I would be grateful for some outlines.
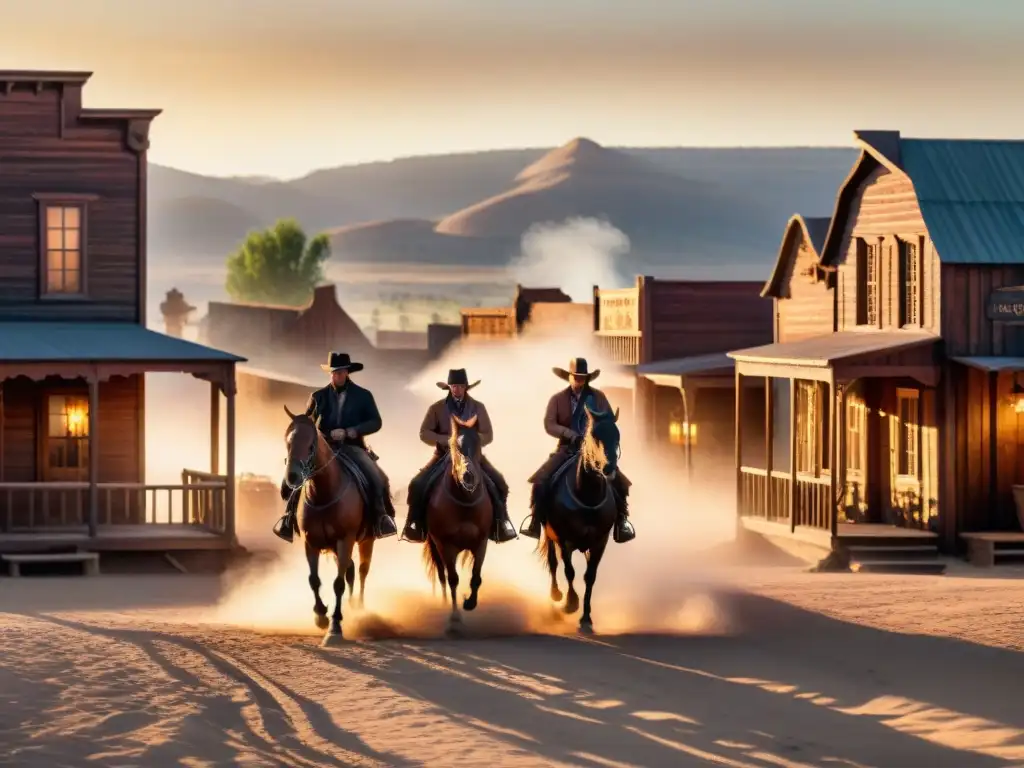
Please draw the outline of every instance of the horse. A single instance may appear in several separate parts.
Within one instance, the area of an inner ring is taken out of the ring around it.
[[[457,599],[459,581],[457,558],[461,553],[463,562],[472,558],[470,593],[461,606],[466,611],[472,611],[477,607],[479,590],[482,583],[481,573],[494,520],[494,511],[481,464],[482,448],[477,430],[477,415],[465,422],[452,415],[446,471],[429,495],[426,515],[428,536],[424,546],[423,558],[431,581],[436,577],[444,596],[446,579],[451,601],[449,633],[455,634],[462,621]]]
[[[553,475],[554,482],[547,495],[548,514],[543,534],[537,546],[538,553],[546,559],[551,578],[550,597],[557,604],[563,597],[557,578],[558,557],[560,553],[569,590],[562,610],[569,616],[579,610],[579,598],[574,586],[575,570],[572,563],[572,554],[577,551],[586,554],[587,566],[584,576],[585,591],[579,629],[583,633],[592,633],[591,600],[597,573],[616,519],[616,508],[612,483],[616,475],[620,450],[620,434],[617,425],[619,412],[593,411],[586,405],[587,427],[581,442],[579,453]]]
[[[295,415],[285,405],[284,409],[291,421],[284,434],[287,451],[285,483],[296,493],[302,494],[297,517],[297,529],[303,536],[309,571],[309,584],[315,596],[314,610],[316,627],[328,630],[322,643],[326,646],[336,644],[342,640],[342,616],[341,603],[347,581],[350,592],[350,605],[362,606],[364,602],[365,584],[373,556],[374,539],[372,535],[362,535],[368,522],[367,510],[356,481],[340,462],[326,439],[310,417],[303,415]],[[318,572],[320,554],[324,551],[334,553],[338,566],[338,574],[333,583],[335,598],[334,611],[328,623],[328,611],[319,594],[321,583]],[[353,551],[358,543],[359,554],[359,594],[356,602]]]

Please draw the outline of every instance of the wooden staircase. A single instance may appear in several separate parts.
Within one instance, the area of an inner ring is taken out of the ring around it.
[[[970,532],[961,534],[961,538],[967,544],[967,559],[973,565],[980,567],[991,567],[999,565],[1024,565],[1024,533],[1002,532]]]
[[[891,528],[882,533],[852,533],[840,535],[840,547],[848,560],[851,572],[862,573],[914,574],[921,575],[940,575],[946,572],[946,562],[939,556],[938,535],[922,531],[901,531]]]

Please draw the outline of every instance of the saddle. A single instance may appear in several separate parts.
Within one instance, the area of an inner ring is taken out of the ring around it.
[[[429,501],[430,496],[437,484],[451,468],[451,455],[446,453],[443,457],[430,466],[423,480],[422,502],[425,506]],[[494,504],[500,502],[500,495],[492,479],[486,472],[482,472],[485,485]]]
[[[373,505],[372,494],[372,483],[362,470],[357,462],[349,453],[345,446],[340,446],[335,451],[335,456],[342,468],[351,478],[355,482],[365,508],[369,509]]]

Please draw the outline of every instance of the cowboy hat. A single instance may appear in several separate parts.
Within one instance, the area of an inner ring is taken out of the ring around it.
[[[468,390],[480,384],[480,379],[470,384],[467,375],[466,369],[450,369],[448,374],[447,383],[437,382],[437,386],[441,389],[445,390],[449,390],[451,386],[462,385]]]
[[[587,382],[596,379],[600,374],[600,369],[596,369],[592,372],[588,372],[588,364],[586,358],[573,358],[570,361],[568,370],[558,367],[552,369],[555,375],[563,379],[568,381],[570,376],[574,377],[585,378]]]
[[[350,356],[346,353],[330,352],[327,364],[321,364],[321,369],[326,372],[332,372],[343,370],[353,373],[363,370],[363,364],[351,361]]]

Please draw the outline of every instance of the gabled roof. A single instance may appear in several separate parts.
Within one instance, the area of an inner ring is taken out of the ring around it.
[[[857,131],[854,136],[862,148],[862,155],[838,194],[833,221],[824,246],[823,263],[834,264],[839,258],[838,250],[851,204],[861,182],[880,165],[907,176],[913,185],[924,221],[941,261],[948,264],[1024,264],[1024,140],[1000,140],[910,139],[901,137],[899,131]]]
[[[785,229],[774,269],[769,279],[765,284],[761,293],[761,297],[780,297],[780,291],[791,261],[788,257],[792,251],[793,239],[800,235],[807,242],[820,262],[831,219],[827,217],[805,217],[800,214],[796,214],[790,218]]]

